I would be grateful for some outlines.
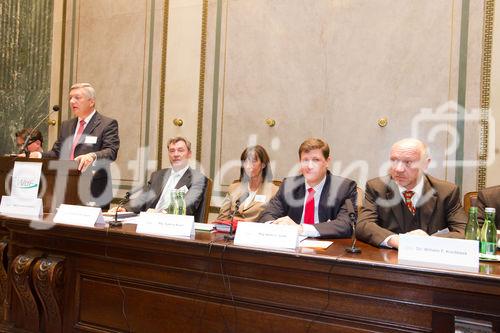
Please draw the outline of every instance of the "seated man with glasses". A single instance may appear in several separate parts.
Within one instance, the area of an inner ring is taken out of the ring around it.
[[[461,204],[459,188],[455,185],[435,178],[425,173],[430,162],[430,159],[427,146],[417,139],[409,138],[397,142],[391,147],[389,175],[373,179],[367,182],[363,204],[356,232],[357,238],[373,245],[395,248],[399,248],[399,234],[408,233],[418,235],[432,235],[439,231],[439,236],[458,238],[463,238],[467,218]]]

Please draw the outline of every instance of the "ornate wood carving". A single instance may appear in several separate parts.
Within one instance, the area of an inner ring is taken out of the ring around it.
[[[0,243],[0,307],[3,311],[0,313],[2,316],[2,320],[5,321],[6,319],[6,311],[5,311],[8,307],[7,291],[8,289],[8,280],[7,269],[4,265],[4,258],[6,257],[6,253],[8,248],[8,244],[5,240]]]
[[[58,258],[43,258],[36,262],[33,269],[33,283],[42,305],[42,327],[44,332],[62,332],[62,303],[64,276],[64,258]]]
[[[9,273],[12,286],[17,295],[22,306],[24,319],[24,328],[29,331],[39,332],[39,325],[40,321],[39,312],[32,287],[31,278],[31,270],[38,257],[26,254],[22,254],[15,258],[10,266],[10,271]]]

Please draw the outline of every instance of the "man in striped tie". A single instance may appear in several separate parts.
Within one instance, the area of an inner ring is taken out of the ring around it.
[[[271,221],[275,224],[298,225],[300,234],[309,237],[334,237],[339,238],[351,236],[351,229],[347,199],[352,202],[353,213],[357,215],[356,202],[357,196],[356,183],[352,180],[334,175],[328,170],[328,166],[331,161],[330,149],[327,143],[320,139],[312,138],[303,142],[299,148],[299,158],[301,175],[284,179],[277,193],[270,201],[259,219],[262,223]]]
[[[425,236],[434,234],[439,232],[439,236],[458,238],[463,238],[466,221],[466,216],[461,204],[459,190],[456,185],[433,177],[425,173],[430,162],[430,158],[427,146],[419,140],[412,138],[408,138],[397,142],[391,147],[389,175],[373,179],[367,182],[364,200],[356,232],[358,238],[374,245],[395,248],[399,248],[399,234],[406,233]]]

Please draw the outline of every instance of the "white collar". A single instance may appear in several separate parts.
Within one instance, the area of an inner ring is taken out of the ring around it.
[[[413,189],[410,190],[414,192],[413,198],[412,196],[412,201],[416,203],[418,200],[422,195],[424,183],[424,177],[423,173],[420,177],[420,179],[417,183]],[[396,183],[397,184],[402,198],[404,198],[403,192],[408,191],[408,189]]]
[[[171,176],[176,176],[178,175],[180,179],[183,176],[189,167],[189,164],[187,165],[183,168],[177,171],[176,171],[172,168]]]
[[[323,188],[326,181],[326,173],[325,176],[323,178],[317,185],[313,186],[313,187],[308,184],[307,185],[307,181],[305,181],[305,186],[306,192],[307,192],[309,188],[313,188],[315,192],[316,193],[321,192]]]

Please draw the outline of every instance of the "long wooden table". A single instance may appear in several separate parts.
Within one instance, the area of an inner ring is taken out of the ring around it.
[[[0,272],[0,294],[3,315],[0,331],[51,332],[353,332],[454,332],[455,317],[469,318],[490,323],[496,332],[500,331],[500,263],[481,263],[479,272],[463,272],[398,265],[396,250],[380,249],[358,242],[362,254],[348,254],[343,249],[351,243],[348,239],[336,240],[327,250],[301,249],[293,252],[265,250],[238,247],[224,240],[221,234],[197,231],[195,239],[162,238],[138,234],[132,224],[117,228],[88,228],[51,224],[49,215],[43,222],[31,222],[25,219],[0,216],[1,230],[4,240],[0,247],[4,271]]]

